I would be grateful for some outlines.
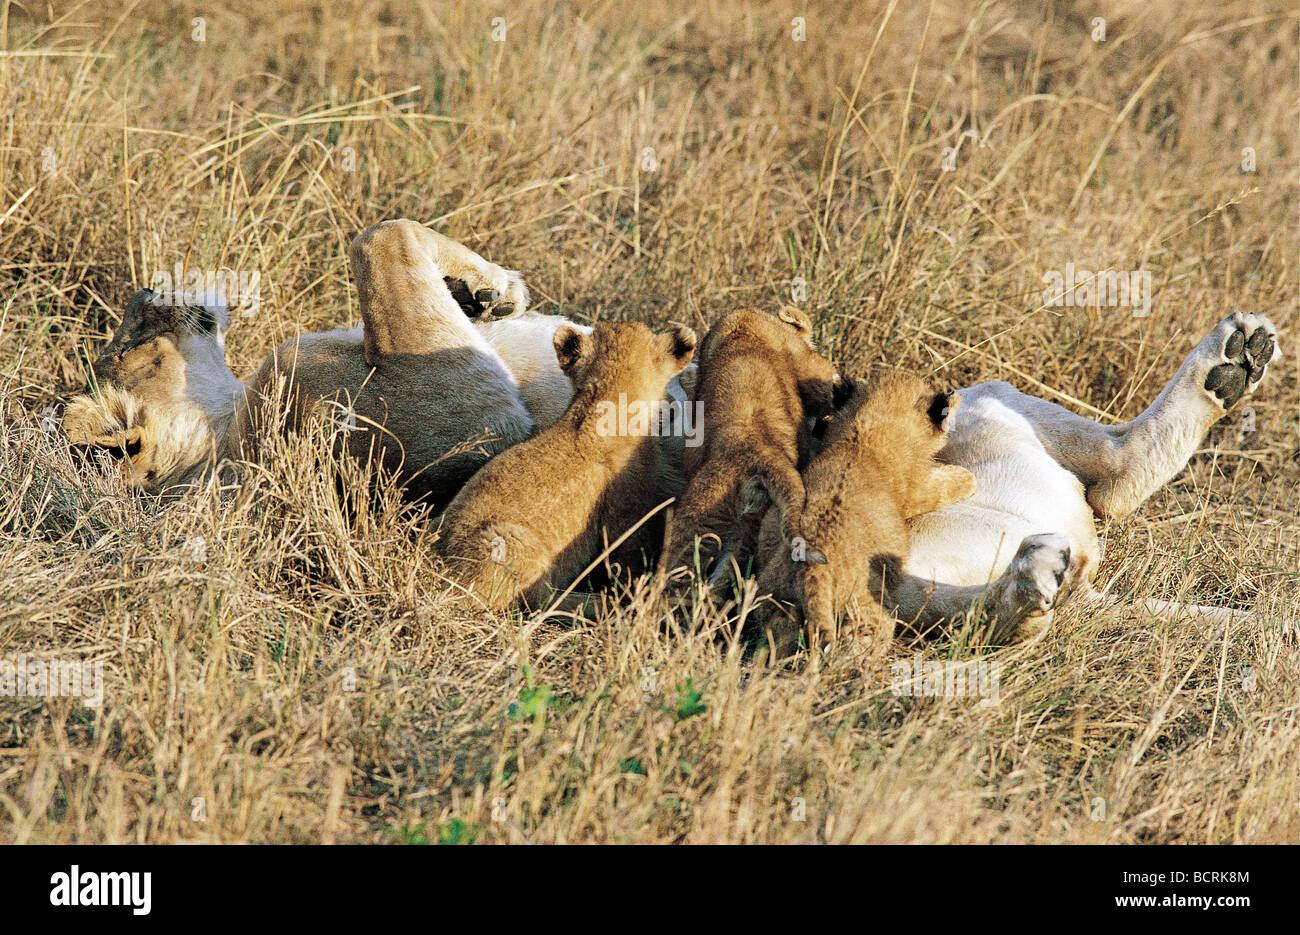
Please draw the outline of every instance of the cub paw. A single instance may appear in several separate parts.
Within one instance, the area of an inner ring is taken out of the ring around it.
[[[1246,394],[1254,391],[1263,378],[1268,364],[1281,357],[1276,328],[1265,316],[1235,313],[1218,325],[1202,344],[1202,349],[1210,366],[1204,380],[1204,389],[1225,409],[1230,408]]]

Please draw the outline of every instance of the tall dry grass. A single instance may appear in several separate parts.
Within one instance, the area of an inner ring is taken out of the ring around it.
[[[513,4],[310,4],[0,4],[0,659],[65,656],[104,663],[105,700],[0,698],[0,838],[21,842],[827,841],[1258,842],[1300,839],[1297,620],[1300,616],[1300,393],[1296,370],[1297,16],[1289,2],[1056,2],[576,4],[522,0]],[[820,673],[757,667],[723,637],[728,620],[683,614],[668,633],[639,588],[589,627],[455,612],[428,548],[428,522],[386,497],[360,513],[339,506],[325,437],[288,442],[235,493],[212,486],[170,503],[128,494],[104,464],[78,464],[50,425],[51,404],[84,382],[87,356],[112,329],[126,297],[159,269],[231,269],[261,274],[261,308],[230,331],[230,364],[243,376],[282,338],[356,318],[344,249],[362,226],[396,215],[420,218],[527,276],[540,307],[582,319],[682,320],[699,328],[738,304],[776,305],[801,277],[823,347],[850,371],[884,362],[954,385],[999,378],[1112,423],[1139,413],[1198,337],[1233,308],[1272,315],[1288,355],[1253,401],[1254,432],[1234,413],[1213,431],[1188,468],[1132,518],[1108,526],[1099,583],[1154,596],[1253,609],[1257,617],[1223,632],[1194,622],[1065,608],[1045,641],[988,654],[964,639],[925,647],[924,658],[998,661],[1000,700],[895,697],[887,668],[846,651]],[[1066,265],[1151,270],[1157,294],[1149,318],[1122,308],[1044,308],[1042,275]],[[1244,147],[1256,152],[1256,172],[1241,172]]]

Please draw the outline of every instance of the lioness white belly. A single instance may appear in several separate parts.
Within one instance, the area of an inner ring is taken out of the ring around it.
[[[1091,557],[1097,552],[1093,518],[1080,480],[1051,457],[1036,434],[1032,423],[1009,403],[1015,398],[1002,392],[1003,384],[983,384],[961,391],[962,402],[953,415],[948,442],[938,459],[965,467],[975,475],[979,486],[972,497],[910,521],[911,547],[904,569],[910,574],[954,585],[983,585],[1004,571],[1025,536],[1054,532],[1069,536],[1072,555]]]

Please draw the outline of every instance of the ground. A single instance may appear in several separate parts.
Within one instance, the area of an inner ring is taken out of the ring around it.
[[[1300,382],[1297,378],[1297,12],[1284,0],[940,3],[573,4],[524,0],[507,5],[251,5],[9,6],[0,21],[0,387],[0,660],[68,658],[103,663],[103,699],[0,697],[0,840],[7,842],[1295,842],[1300,839],[1300,672],[1295,621],[1300,618]],[[1231,627],[1067,606],[1041,642],[993,651],[971,634],[866,660],[849,648],[820,671],[762,666],[724,636],[736,617],[681,613],[665,628],[644,585],[586,627],[455,610],[429,546],[430,524],[386,497],[362,511],[339,505],[321,438],[284,443],[235,497],[210,487],[170,503],[128,493],[105,464],[80,464],[53,429],[53,404],[84,385],[88,362],[132,292],[174,268],[235,271],[258,297],[235,311],[228,356],[241,377],[284,337],[357,319],[345,247],[370,222],[416,217],[526,276],[539,308],[579,318],[679,321],[700,329],[734,306],[795,303],[812,315],[821,347],[850,373],[881,364],[916,370],[947,386],[998,378],[1108,423],[1136,416],[1207,328],[1234,309],[1272,316],[1286,354],[1259,393],[1215,427],[1187,469],[1132,517],[1107,525],[1099,583],[1122,591],[1255,611]],[[1050,284],[1070,269],[1150,272],[1150,304],[1053,304]],[[998,697],[898,695],[896,664],[911,665],[923,661],[983,663]]]

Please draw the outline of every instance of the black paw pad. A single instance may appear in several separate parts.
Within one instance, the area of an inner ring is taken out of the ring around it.
[[[465,281],[450,277],[443,277],[452,296],[467,317],[474,320],[481,318],[492,320],[507,317],[516,311],[514,303],[503,299],[498,291],[491,289],[483,289],[472,292]]]
[[[475,299],[467,284],[462,280],[449,277],[443,277],[453,298],[469,318],[473,319],[477,318],[482,314],[483,308]]]
[[[1223,354],[1230,361],[1214,366],[1206,377],[1205,389],[1213,394],[1225,408],[1231,408],[1253,386],[1261,380],[1268,364],[1272,359],[1276,344],[1274,336],[1264,327],[1258,327],[1248,337],[1243,329],[1234,330],[1225,341]]]
[[[1268,364],[1271,360],[1275,351],[1276,343],[1274,336],[1264,328],[1259,328],[1250,337],[1246,343],[1246,358],[1250,368],[1249,382],[1252,386],[1261,379]]]
[[[1230,335],[1225,345],[1224,356],[1230,360],[1239,361],[1242,359],[1242,352],[1246,343],[1245,335],[1242,331],[1237,330]]]
[[[1247,381],[1245,370],[1236,364],[1226,363],[1217,365],[1210,370],[1205,383],[1205,389],[1214,394],[1227,409],[1235,404],[1245,392]]]

